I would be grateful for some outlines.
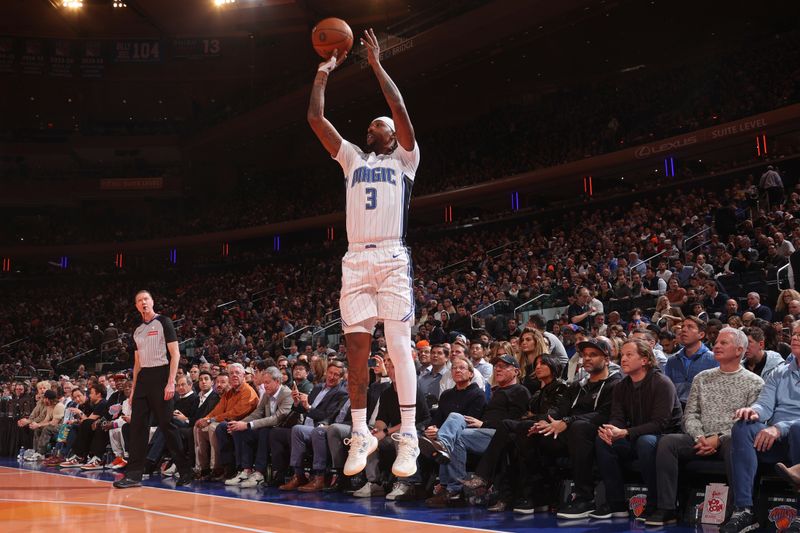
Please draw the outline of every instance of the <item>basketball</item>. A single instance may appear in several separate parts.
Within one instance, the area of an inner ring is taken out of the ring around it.
[[[321,20],[312,30],[312,45],[317,53],[324,59],[329,59],[334,50],[338,50],[338,57],[341,58],[352,48],[353,42],[353,34],[351,29],[347,23],[341,19],[332,17]]]

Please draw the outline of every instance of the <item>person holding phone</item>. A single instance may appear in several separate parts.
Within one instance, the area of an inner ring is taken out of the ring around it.
[[[310,394],[314,385],[308,378],[310,371],[310,366],[308,362],[302,360],[298,360],[291,371],[293,379],[292,389],[294,390],[295,388],[304,394]]]

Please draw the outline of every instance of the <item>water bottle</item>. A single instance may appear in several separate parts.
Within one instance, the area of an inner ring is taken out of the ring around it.
[[[108,445],[102,459],[104,468],[110,467],[115,457],[115,455],[110,445]]]
[[[26,450],[24,447],[20,447],[19,453],[17,458],[19,463],[23,463]]]

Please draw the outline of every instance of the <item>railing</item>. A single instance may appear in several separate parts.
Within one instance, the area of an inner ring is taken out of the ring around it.
[[[706,240],[688,250],[685,252],[687,253],[691,252],[711,242],[710,240]]]
[[[465,259],[449,265],[447,265],[438,270],[437,273],[442,274],[440,273],[445,273],[450,272],[457,266],[466,264],[469,261]]]
[[[662,255],[669,250],[665,249],[655,254],[632,265],[628,267],[628,275],[637,267],[642,264],[646,264],[653,259]]]
[[[543,298],[552,296],[548,293],[546,294],[541,294],[529,300],[518,306],[514,309],[514,315],[516,316],[518,311],[524,307],[525,307]]]
[[[790,266],[789,262],[778,269],[776,273],[777,288],[780,291],[792,288],[792,281],[788,275],[788,269]],[[781,271],[787,270],[786,280],[787,284],[787,287],[782,286],[781,281]]]
[[[55,366],[60,367],[71,361],[81,358],[98,350],[98,348],[92,348],[92,349],[82,352],[71,357],[67,359],[61,361]],[[100,350],[102,354],[104,344],[105,345],[120,342],[131,335],[124,333],[117,338],[104,341],[100,344]]]
[[[528,312],[526,316],[522,317],[521,315],[525,313],[519,313],[520,310],[527,307],[536,302],[545,299],[549,299],[552,295],[548,293],[544,293],[537,296],[521,304],[514,309],[514,316],[517,320],[518,324],[522,324],[526,323],[532,311]],[[539,306],[538,312],[542,312],[542,306],[546,302],[542,302],[542,305]]]
[[[703,229],[692,235],[684,239],[683,244],[684,254],[688,252],[698,248],[708,242],[708,239],[698,246],[696,246],[690,250],[687,249],[688,243],[692,240],[705,233],[709,232],[711,228],[709,226],[705,226]]]
[[[30,337],[23,337],[11,342],[6,344],[2,346],[0,346],[0,349],[3,349],[14,345],[25,340]]]
[[[26,337],[23,337],[10,342],[4,345],[0,346],[0,350],[14,345],[30,338],[30,336]],[[67,320],[54,326],[49,326],[44,329],[48,330],[55,330],[59,328],[68,324]],[[52,336],[53,332],[51,331],[50,333],[46,333],[44,336],[48,338]]]
[[[504,254],[507,248],[516,243],[511,242],[491,249],[484,253],[485,257],[493,258],[498,257]],[[461,270],[461,268],[457,269],[455,268],[467,264],[469,260],[465,259],[445,266],[436,271],[440,274],[444,273],[457,272]],[[495,253],[500,252],[502,253]]]
[[[288,349],[291,345],[286,342],[296,335],[306,330],[313,328],[319,328],[312,331],[312,339],[324,333],[324,332],[338,324],[341,324],[341,318],[338,318],[326,323],[324,326],[307,325],[290,333],[283,338],[282,345],[284,349]],[[326,318],[331,315],[340,311],[337,309],[330,312],[325,315]]]
[[[473,331],[477,329],[474,322],[475,317],[481,313],[502,303],[511,304],[511,301],[507,300],[499,300],[495,302],[483,307],[470,315],[470,326]]]
[[[307,325],[303,327],[295,330],[288,334],[283,338],[282,343],[284,349],[288,349],[291,344],[287,344],[287,340],[302,332],[316,326],[312,325]],[[312,335],[313,338],[313,332]]]
[[[238,302],[238,299],[236,299],[218,305],[217,304],[216,309],[226,308]]]
[[[486,252],[486,256],[492,258],[498,257],[504,254],[507,248],[514,244],[513,242],[511,243],[507,243],[503,245],[494,248]],[[503,252],[498,254],[493,255],[494,253],[499,251]]]
[[[253,293],[250,297],[249,303],[254,303],[269,297],[269,294],[265,294],[266,293],[273,290],[275,287],[271,287],[262,289]],[[256,298],[254,297],[264,294],[265,295]]]
[[[341,318],[339,318],[327,324],[320,330],[316,333],[313,335],[321,334],[325,332],[329,329],[335,326],[340,325],[341,325],[342,321]]]

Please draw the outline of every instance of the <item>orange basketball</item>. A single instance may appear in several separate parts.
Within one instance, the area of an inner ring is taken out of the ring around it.
[[[347,23],[341,19],[332,17],[321,20],[312,30],[312,45],[317,53],[324,59],[329,59],[334,50],[338,50],[338,58],[343,57],[345,53],[349,52],[353,44],[353,34],[351,29]]]

